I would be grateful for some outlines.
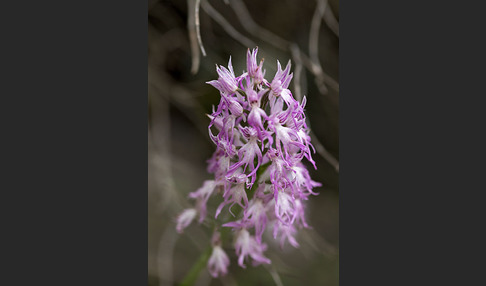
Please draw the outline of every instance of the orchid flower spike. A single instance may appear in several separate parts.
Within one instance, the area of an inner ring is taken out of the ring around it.
[[[176,229],[180,234],[199,214],[199,223],[203,223],[209,217],[217,230],[221,227],[231,230],[232,239],[239,266],[246,268],[245,262],[250,262],[254,265],[271,263],[264,253],[267,249],[264,233],[268,229],[272,229],[274,238],[282,247],[287,243],[298,248],[298,229],[310,227],[305,217],[306,203],[310,196],[319,194],[312,189],[322,185],[312,180],[303,161],[305,159],[316,169],[316,165],[311,155],[314,150],[307,126],[304,107],[307,101],[306,96],[300,103],[294,98],[289,88],[292,77],[290,60],[285,68],[277,60],[277,71],[272,80],[265,79],[264,60],[257,61],[258,48],[247,51],[246,66],[247,70],[236,77],[230,57],[228,67],[216,66],[218,79],[206,82],[219,91],[221,98],[217,107],[209,115],[209,137],[216,146],[213,155],[208,161],[208,171],[215,177],[205,181],[200,188],[188,195],[195,200],[195,207],[184,210],[178,217]],[[215,278],[227,274],[230,260],[224,249],[220,233],[215,231],[211,244],[212,250],[207,265],[209,273]],[[210,199],[214,196],[220,196],[219,206],[211,206]]]

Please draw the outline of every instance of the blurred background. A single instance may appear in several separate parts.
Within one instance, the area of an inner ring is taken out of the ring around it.
[[[269,1],[247,0],[148,0],[148,122],[149,126],[148,143],[148,269],[149,285],[177,285],[191,268],[210,241],[211,230],[194,222],[181,236],[176,232],[174,220],[183,209],[193,205],[187,198],[187,194],[199,188],[204,180],[212,178],[206,171],[206,163],[216,148],[209,138],[207,128],[209,121],[205,114],[211,112],[211,107],[219,103],[219,92],[204,82],[218,78],[214,64],[226,65],[231,54],[236,75],[246,69],[246,49],[259,47],[258,59],[265,58],[266,79],[271,80],[275,74],[277,58],[284,65],[291,59],[294,76],[290,88],[295,98],[307,97],[306,116],[312,131],[312,141],[318,152],[313,156],[319,169],[315,170],[304,160],[314,180],[322,183],[323,187],[314,189],[321,194],[308,199],[306,218],[312,229],[300,230],[297,239],[301,246],[296,249],[287,244],[282,251],[270,235],[264,238],[269,247],[265,254],[273,261],[270,266],[239,268],[233,248],[225,247],[231,260],[229,275],[214,280],[204,268],[195,285],[339,285],[339,219],[338,215],[339,193],[339,84],[338,72],[339,46],[339,0],[291,0]],[[219,202],[213,199],[209,203],[209,213],[213,213]],[[206,54],[202,55],[198,39],[198,30]]]

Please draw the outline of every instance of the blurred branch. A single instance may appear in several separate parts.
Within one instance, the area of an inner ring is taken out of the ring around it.
[[[206,56],[206,54],[205,50],[203,46],[200,32],[200,28],[199,13],[200,0],[196,0],[195,9],[195,24],[197,33],[197,37],[198,43],[202,52],[203,56]]]
[[[331,9],[326,9],[326,10],[323,17],[325,22],[332,32],[338,37],[339,37],[339,24]]]
[[[191,50],[192,60],[191,73],[196,74],[199,68],[200,62],[200,56],[199,52],[198,47],[199,46],[203,55],[206,56],[206,53],[202,43],[200,32],[199,13],[200,0],[187,0],[188,10],[188,20],[187,25],[189,36]]]
[[[327,83],[330,87],[339,92],[339,84],[331,77],[324,72],[320,63],[316,64],[304,54],[302,52],[301,54],[304,66],[315,76],[318,83],[323,82],[323,83]]]
[[[159,284],[161,286],[172,286],[174,281],[173,276],[173,257],[175,245],[179,236],[169,225],[166,229],[160,239],[159,245],[158,247],[157,264],[158,273],[160,281]]]
[[[149,140],[149,147],[153,147],[148,150],[152,152],[151,161],[153,167],[160,172],[155,178],[155,182],[159,190],[158,194],[159,200],[157,204],[157,211],[164,212],[167,207],[174,206],[182,201],[179,194],[176,189],[175,183],[173,179],[170,144],[169,137],[171,131],[170,124],[169,106],[158,94],[157,90],[152,87],[154,86],[149,84],[149,100],[150,116],[148,132]]]
[[[302,78],[301,80],[302,68],[302,62],[300,54],[300,52],[297,45],[295,44],[290,45],[290,50],[295,63],[295,69],[294,74],[295,76],[294,81],[294,85],[295,93],[297,101],[301,102],[302,100],[302,93],[301,86]]]
[[[271,44],[275,47],[282,50],[287,51],[290,44],[291,43],[287,41],[278,36],[264,28],[260,26],[254,21],[244,3],[242,0],[231,0],[231,6],[240,22],[245,30],[251,34]]]
[[[327,0],[318,0],[317,8],[316,9],[311,22],[311,26],[309,34],[309,54],[312,61],[320,65],[318,55],[318,40],[320,28],[321,21],[323,17],[325,10],[327,6]]]
[[[271,275],[276,285],[277,286],[283,286],[283,284],[279,275],[275,268],[275,266],[271,265],[265,265],[265,267],[269,272]]]
[[[311,26],[309,34],[309,53],[311,62],[310,63],[310,71],[316,75],[316,84],[322,94],[327,94],[328,90],[326,84],[332,87],[334,90],[339,91],[339,84],[324,72],[319,60],[318,53],[318,41],[319,37],[320,25],[325,13],[328,4],[327,0],[318,0],[318,4],[312,19]]]
[[[317,153],[321,155],[335,170],[338,174],[339,172],[339,163],[337,159],[335,159],[333,155],[327,151],[327,150],[323,145],[318,139],[317,137],[311,129],[310,135],[312,144],[315,146]]]
[[[203,116],[198,116],[198,114],[204,114],[204,110],[200,110],[200,107],[189,91],[184,88],[180,85],[173,84],[168,81],[164,81],[160,80],[162,77],[161,73],[149,72],[149,77],[154,73],[154,77],[159,76],[159,81],[149,81],[150,84],[159,91],[161,95],[167,99],[192,122],[197,129],[204,138],[207,139],[206,142],[210,143],[210,139],[208,137],[208,131],[207,126],[204,125]],[[167,92],[162,92],[165,90]]]
[[[302,236],[301,236],[306,243],[316,252],[320,253],[329,257],[334,256],[339,254],[339,252],[338,248],[329,242],[316,231],[310,231],[305,229],[303,230],[302,231]]]
[[[240,43],[246,48],[257,46],[254,42],[237,31],[226,19],[205,0],[203,0],[201,5],[204,11],[215,21],[233,38]]]

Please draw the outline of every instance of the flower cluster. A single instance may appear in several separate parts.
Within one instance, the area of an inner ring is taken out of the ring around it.
[[[295,236],[298,227],[308,227],[304,215],[305,206],[304,202],[311,195],[317,195],[311,189],[321,185],[311,179],[307,169],[301,162],[304,157],[316,168],[311,151],[315,152],[306,126],[304,110],[306,98],[299,102],[295,100],[288,88],[293,75],[290,71],[290,60],[284,70],[277,60],[277,71],[271,83],[264,78],[263,61],[257,62],[257,49],[247,52],[247,71],[237,77],[234,72],[230,58],[227,68],[222,66],[216,67],[219,78],[207,83],[219,90],[222,100],[210,116],[209,135],[217,148],[208,163],[208,172],[214,174],[214,179],[205,181],[200,188],[188,196],[196,201],[195,207],[182,212],[177,221],[177,230],[181,232],[199,215],[199,223],[203,222],[207,215],[207,201],[213,194],[222,193],[223,200],[215,212],[216,219],[226,207],[236,220],[222,223],[222,227],[231,227],[234,231],[234,245],[239,265],[245,269],[245,260],[251,260],[253,265],[271,262],[264,254],[267,246],[262,239],[266,227],[272,228],[274,238],[279,240],[282,247],[287,240],[294,248],[299,246]],[[229,260],[221,245],[218,233],[213,241],[213,251],[207,267],[214,277],[227,272]],[[239,206],[239,213],[235,214],[233,208],[235,204]]]

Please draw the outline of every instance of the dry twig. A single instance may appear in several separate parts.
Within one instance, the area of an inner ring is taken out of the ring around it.
[[[271,44],[275,47],[281,50],[288,51],[289,44],[291,43],[260,26],[254,21],[245,5],[242,0],[231,0],[231,6],[239,20],[245,30],[259,38]]]
[[[233,38],[237,41],[241,43],[244,47],[252,47],[257,45],[251,40],[240,33],[216,10],[205,0],[203,0],[201,5],[202,5],[203,10],[214,20]]]
[[[271,275],[276,285],[277,286],[283,286],[283,284],[281,280],[280,276],[273,265],[265,265],[265,267],[269,272]]]
[[[300,54],[300,50],[299,50],[297,45],[296,44],[292,44],[290,48],[291,53],[294,60],[295,66],[294,77],[295,75],[294,82],[294,86],[296,98],[300,103],[302,100],[302,95],[301,84],[302,78],[301,80],[302,68],[302,62]]]
[[[198,43],[202,52],[203,56],[206,56],[206,53],[203,45],[202,42],[200,31],[200,27],[199,12],[200,0],[196,0],[195,7],[195,21],[196,31]]]
[[[318,77],[322,68],[318,55],[318,46],[319,34],[321,22],[327,6],[327,0],[319,0],[314,14],[311,22],[311,26],[309,34],[309,53],[312,64],[313,64],[311,69],[316,73],[316,83],[321,93],[326,94],[328,91],[322,77]]]
[[[187,0],[188,10],[188,20],[187,25],[189,36],[191,51],[192,62],[191,69],[191,73],[196,74],[199,68],[200,62],[200,56],[198,48],[198,45],[203,55],[206,56],[206,53],[202,43],[200,32],[199,16],[199,12],[200,0]]]
[[[334,168],[337,173],[339,173],[339,163],[337,159],[335,159],[333,155],[327,151],[327,150],[323,145],[318,139],[317,137],[311,129],[310,136],[311,136],[311,140],[318,154],[319,154]]]
[[[338,37],[339,37],[339,24],[331,9],[326,9],[326,10],[323,17],[325,22],[332,32]]]

